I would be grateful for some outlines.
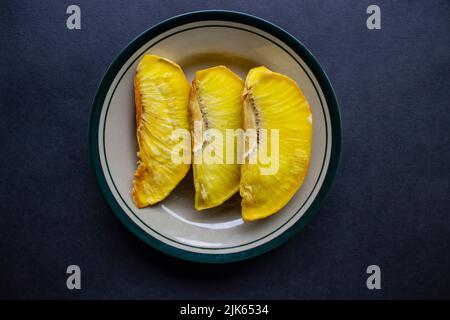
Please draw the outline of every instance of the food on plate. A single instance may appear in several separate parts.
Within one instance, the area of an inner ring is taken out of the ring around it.
[[[250,69],[245,82],[224,65],[197,71],[190,87],[181,67],[170,60],[154,55],[145,55],[138,64],[134,81],[139,163],[134,176],[132,195],[137,207],[142,208],[164,200],[186,175],[192,162],[195,196],[195,209],[202,210],[219,206],[239,190],[241,197],[242,216],[245,221],[258,220],[274,214],[283,208],[303,184],[310,163],[312,138],[312,116],[308,101],[296,82],[287,76],[270,70],[263,66]],[[174,132],[181,129],[187,131],[189,162],[174,161],[173,153],[180,141],[172,137]]]
[[[278,156],[271,154],[272,161],[277,158],[278,162],[277,171],[270,174],[263,174],[263,169],[268,166],[260,158],[255,148],[251,148],[247,140],[244,144],[244,161],[242,165],[239,191],[242,198],[242,215],[244,220],[249,221],[264,218],[275,213],[284,207],[302,185],[308,169],[311,155],[312,131],[312,116],[309,104],[305,96],[294,80],[285,75],[271,71],[265,67],[258,67],[250,70],[246,78],[243,96],[243,130],[253,129],[256,131],[258,148],[264,143],[268,144],[267,150],[272,150],[272,143],[278,143]],[[273,128],[279,132],[277,141],[270,135]],[[250,163],[251,156],[256,157],[256,163]],[[263,134],[265,129],[268,134]]]
[[[242,118],[242,103],[241,98],[244,86],[243,80],[229,69],[223,66],[216,66],[196,72],[195,78],[192,82],[189,109],[191,128],[193,159],[193,171],[195,191],[195,209],[202,210],[220,205],[238,191],[240,179],[240,165],[237,159],[237,136],[233,137],[234,141],[232,148],[228,148],[225,140],[227,128],[232,131],[241,128]],[[223,138],[221,147],[216,143],[219,135]],[[227,154],[234,159],[227,162]],[[213,147],[218,145],[219,151]]]
[[[145,55],[138,64],[134,80],[134,88],[136,113],[138,152],[138,167],[134,175],[132,197],[137,207],[142,208],[157,203],[167,197],[170,193],[185,176],[190,168],[190,163],[181,163],[172,161],[172,152],[179,141],[172,139],[172,133],[177,129],[189,130],[189,125],[187,109],[189,98],[189,84],[183,71],[179,65],[167,59],[154,55]]]

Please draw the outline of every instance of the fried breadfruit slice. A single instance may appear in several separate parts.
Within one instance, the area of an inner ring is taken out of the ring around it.
[[[134,175],[132,197],[137,207],[142,208],[159,202],[166,198],[187,173],[190,167],[190,163],[179,163],[172,161],[171,153],[178,141],[172,140],[172,134],[175,129],[182,129],[189,130],[189,124],[187,110],[189,99],[189,84],[180,66],[170,60],[154,55],[145,55],[138,64],[134,81],[134,85],[136,112],[138,152],[139,161],[137,170]]]
[[[240,193],[242,197],[242,216],[245,221],[257,220],[271,215],[277,212],[285,206],[301,186],[305,178],[309,165],[311,152],[312,134],[312,116],[308,101],[294,80],[284,75],[271,71],[265,67],[258,67],[252,69],[247,75],[243,97],[243,130],[252,129],[256,131],[258,148],[261,148],[262,142],[267,142],[267,150],[271,150],[274,137],[272,140],[271,130],[278,129],[279,148],[271,155],[272,166],[278,170],[268,170],[263,175],[263,168],[269,168],[267,162],[262,162],[255,148],[250,148],[250,143],[246,140],[244,144],[244,162],[241,168]],[[257,161],[252,163],[249,160],[252,155],[256,157]],[[262,135],[261,129],[267,129],[267,135]],[[278,165],[273,165],[273,161],[278,161]]]
[[[237,160],[237,138],[233,137],[234,141],[233,147],[228,150],[226,149],[226,129],[240,129],[242,122],[242,103],[241,98],[244,86],[243,80],[229,69],[223,66],[217,66],[196,72],[195,78],[192,82],[189,109],[191,125],[191,133],[193,137],[193,169],[195,192],[195,209],[202,210],[220,205],[238,191],[240,178],[240,166]],[[223,137],[222,152],[214,153],[209,152],[216,142],[215,138],[207,138],[208,134],[204,135],[208,131],[212,132],[211,128]],[[213,155],[219,159],[215,163],[207,162],[208,155]],[[229,156],[232,161],[227,161],[227,152],[233,152]]]

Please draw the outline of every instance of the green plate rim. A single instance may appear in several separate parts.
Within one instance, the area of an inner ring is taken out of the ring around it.
[[[173,17],[155,25],[138,36],[120,52],[109,67],[98,88],[92,107],[89,125],[89,147],[91,163],[94,169],[98,184],[106,201],[119,219],[132,233],[151,246],[169,255],[189,261],[209,263],[223,263],[244,260],[264,253],[280,245],[304,227],[316,213],[320,207],[334,180],[340,159],[342,135],[341,119],[337,99],[328,77],[316,59],[304,45],[286,31],[270,22],[242,12],[219,10],[209,10],[205,11],[195,11]],[[328,107],[330,118],[332,139],[330,160],[326,175],[318,193],[310,206],[294,225],[275,238],[259,246],[244,251],[225,254],[213,254],[193,252],[174,247],[155,238],[143,230],[134,222],[128,216],[119,205],[108,187],[100,162],[98,142],[99,119],[105,97],[117,73],[132,54],[150,40],[162,33],[176,27],[189,23],[209,20],[235,22],[251,26],[268,33],[277,38],[298,54],[307,65],[315,76],[323,92]]]

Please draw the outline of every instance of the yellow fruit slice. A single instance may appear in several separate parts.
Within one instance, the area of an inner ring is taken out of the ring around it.
[[[235,156],[233,161],[227,161],[226,129],[241,129],[241,115],[242,103],[241,98],[244,86],[244,81],[226,67],[218,66],[196,72],[196,76],[192,83],[189,110],[193,140],[193,168],[195,192],[195,209],[201,210],[218,206],[234,194],[239,189],[240,173],[240,166],[237,162]],[[211,152],[212,143],[218,143],[212,136],[203,135],[212,129],[223,137],[222,152]],[[215,162],[207,161],[209,154],[217,157]],[[231,151],[236,155],[236,137]]]
[[[263,66],[252,69],[247,76],[243,97],[243,126],[245,130],[254,129],[257,133],[257,142],[258,150],[266,141],[271,162],[263,161],[255,149],[251,147],[247,136],[244,146],[244,163],[241,170],[240,193],[242,197],[242,215],[244,220],[249,221],[264,218],[277,212],[286,205],[303,183],[309,166],[311,150],[312,134],[312,116],[308,102],[305,96],[294,81],[287,76],[271,71]],[[276,146],[276,136],[272,137],[271,133],[272,129],[278,129],[278,147],[271,152],[273,146]],[[250,155],[255,156],[257,161],[251,164]],[[268,133],[264,136],[261,129],[266,129]],[[267,169],[263,175],[263,169]]]
[[[136,205],[140,208],[157,203],[167,197],[187,173],[190,167],[189,163],[177,163],[173,161],[171,156],[172,152],[179,141],[172,140],[172,134],[175,129],[182,129],[189,130],[189,125],[187,109],[189,98],[189,84],[180,66],[169,60],[155,55],[145,55],[138,64],[134,82],[136,112],[138,152],[139,164],[134,176],[132,195]]]

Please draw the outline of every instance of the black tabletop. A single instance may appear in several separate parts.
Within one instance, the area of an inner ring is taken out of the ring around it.
[[[381,10],[381,30],[368,30],[366,8],[375,1],[216,1],[211,0],[181,1],[77,1],[1,1],[0,8],[0,140],[2,149],[0,163],[0,298],[319,298],[450,298],[450,19],[450,1],[376,1]],[[318,59],[331,79],[340,104],[343,129],[343,151],[335,183],[318,214],[300,233],[276,250],[250,260],[226,265],[204,265],[178,260],[158,252],[139,240],[122,225],[102,198],[90,164],[88,148],[88,124],[92,101],[103,74],[118,52],[137,35],[160,21],[185,12],[204,9],[224,9],[242,11],[264,18],[282,27],[303,42]],[[82,290],[68,290],[66,286],[66,267],[74,264],[81,267]],[[66,9],[72,3],[81,8],[81,30],[68,30]],[[367,290],[368,265],[378,265],[381,270],[381,290]]]

